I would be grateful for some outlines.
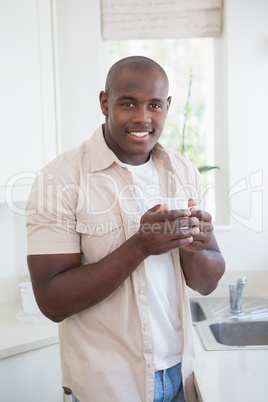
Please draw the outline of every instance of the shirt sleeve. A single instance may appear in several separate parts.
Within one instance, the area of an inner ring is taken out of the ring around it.
[[[78,194],[78,185],[70,178],[68,178],[56,169],[46,167],[39,175],[34,182],[27,204],[25,212],[26,217],[28,254],[55,254],[76,253],[80,253],[80,235],[76,231],[76,209]]]

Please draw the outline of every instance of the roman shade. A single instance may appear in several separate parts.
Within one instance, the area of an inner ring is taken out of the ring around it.
[[[222,27],[222,0],[119,0],[101,0],[102,36],[104,40],[152,39],[171,38],[210,37],[216,37],[220,35]]]

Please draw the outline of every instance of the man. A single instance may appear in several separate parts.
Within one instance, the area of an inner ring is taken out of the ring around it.
[[[224,262],[215,239],[210,215],[202,210],[191,211],[187,209],[167,210],[167,205],[161,202],[162,197],[188,197],[190,205],[202,205],[202,183],[198,171],[193,164],[175,153],[165,151],[158,143],[172,98],[168,96],[168,78],[160,65],[145,57],[133,56],[121,60],[112,66],[107,76],[105,92],[100,92],[100,105],[106,123],[96,131],[92,137],[74,150],[65,153],[45,167],[33,187],[27,206],[28,250],[28,264],[37,301],[42,312],[51,319],[60,323],[59,329],[64,389],[68,392],[72,392],[80,402],[124,401],[162,401],[165,393],[165,401],[196,401],[196,395],[193,383],[193,350],[192,329],[186,284],[204,295],[214,290],[224,271]]]

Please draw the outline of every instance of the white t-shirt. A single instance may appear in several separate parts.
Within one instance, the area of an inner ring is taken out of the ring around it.
[[[161,255],[149,256],[145,261],[146,280],[149,315],[154,348],[154,358],[155,370],[162,370],[173,366],[181,361],[181,344],[180,340],[181,326],[180,320],[178,314],[179,309],[178,304],[178,298],[176,290],[174,268],[171,253],[169,252]],[[124,164],[132,173],[138,205],[140,217],[150,208],[159,203],[161,197],[158,176],[152,158],[144,164],[135,166]]]

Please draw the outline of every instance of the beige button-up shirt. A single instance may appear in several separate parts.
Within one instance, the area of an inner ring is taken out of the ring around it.
[[[102,127],[99,127],[91,138],[75,149],[62,154],[43,169],[34,184],[27,204],[26,215],[28,234],[28,254],[82,253],[82,265],[90,264],[99,260],[116,249],[136,232],[139,226],[139,217],[132,176],[106,144],[102,132]],[[66,319],[59,325],[63,386],[72,390],[80,402],[152,402],[154,393],[154,356],[152,336],[150,329],[146,291],[145,267],[143,262],[120,286],[117,290],[99,304]],[[151,152],[158,173],[161,192],[164,197],[189,195],[201,207],[204,188],[198,171],[192,163],[175,153],[166,151],[158,143]],[[189,304],[184,277],[180,263],[179,249],[174,249],[172,253],[176,276],[176,282],[180,305],[178,314],[182,323],[181,343],[182,347],[182,371],[186,400],[190,402],[196,402],[196,395],[193,382],[194,349]]]

